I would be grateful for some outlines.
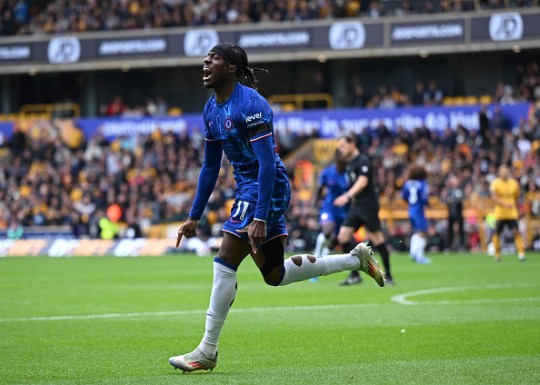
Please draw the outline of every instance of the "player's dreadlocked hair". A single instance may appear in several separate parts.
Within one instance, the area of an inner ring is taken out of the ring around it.
[[[239,64],[237,72],[241,83],[256,90],[259,82],[255,75],[255,71],[260,71],[268,73],[268,69],[249,67],[247,54],[243,48],[237,45],[231,45],[231,48],[237,56]]]
[[[230,64],[235,65],[237,68],[236,75],[238,76],[240,83],[252,88],[256,89],[259,82],[255,75],[255,71],[262,71],[268,73],[267,69],[251,67],[249,66],[247,54],[242,47],[229,43],[219,43],[210,50],[220,55]]]
[[[426,169],[422,166],[417,164],[415,164],[410,167],[409,172],[409,179],[414,180],[423,180],[427,179],[428,175],[428,173]]]

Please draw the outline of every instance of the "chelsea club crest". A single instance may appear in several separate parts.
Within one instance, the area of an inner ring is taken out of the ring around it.
[[[234,124],[233,119],[229,116],[225,118],[224,123],[223,125],[225,129],[229,131],[233,128]]]

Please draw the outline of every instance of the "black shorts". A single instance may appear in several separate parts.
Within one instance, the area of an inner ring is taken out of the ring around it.
[[[497,220],[496,222],[496,226],[495,230],[497,234],[499,234],[503,231],[504,227],[508,227],[511,230],[518,229],[518,224],[517,220]]]
[[[378,214],[378,209],[367,208],[354,206],[349,210],[348,216],[343,223],[342,226],[350,227],[356,229],[364,225],[368,231],[372,232],[376,232],[381,230],[381,226]]]

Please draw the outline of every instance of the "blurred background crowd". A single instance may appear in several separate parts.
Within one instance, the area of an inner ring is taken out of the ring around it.
[[[118,138],[109,142],[100,132],[86,140],[80,131],[68,121],[35,120],[29,127],[17,127],[13,136],[1,149],[0,188],[0,226],[14,228],[21,226],[68,225],[75,237],[136,237],[146,233],[152,224],[185,221],[191,206],[202,160],[203,138],[201,132],[186,136],[156,130],[152,134]],[[505,163],[511,164],[524,194],[533,203],[520,209],[540,218],[540,126],[537,119],[524,120],[512,128],[498,109],[490,117],[483,108],[479,112],[480,130],[471,130],[461,125],[456,131],[449,128],[441,133],[420,126],[411,132],[399,127],[392,132],[382,123],[374,130],[357,134],[358,147],[371,158],[376,172],[376,180],[382,203],[399,205],[399,194],[408,167],[412,162],[424,165],[428,170],[432,197],[443,203],[453,178],[464,191],[463,202],[471,202],[475,197],[489,197],[489,183],[495,178],[498,165]],[[292,203],[287,215],[291,240],[289,248],[311,249],[318,230],[318,210],[314,210],[312,198],[318,169],[310,159],[301,158],[288,163],[294,190]],[[225,163],[201,224],[200,237],[219,237],[222,222],[229,216],[235,187],[231,168]],[[439,248],[449,247],[445,221],[435,221],[430,231]],[[461,239],[456,247],[465,249],[478,247],[473,238],[478,236],[478,223],[473,220],[467,228],[467,239]],[[286,140],[294,147],[312,137],[294,136]],[[124,224],[123,228],[112,232],[103,218]],[[406,231],[397,226],[389,237],[404,236]],[[282,138],[277,134],[279,149],[283,153]]]
[[[538,4],[533,0],[336,0],[261,0],[257,1],[239,0],[218,1],[214,0],[106,0],[102,1],[90,0],[1,0],[0,5],[0,35],[54,34],[80,32],[143,29],[209,25],[225,25],[247,23],[296,22],[300,21],[364,16],[374,18],[393,15],[422,14],[469,11],[510,7],[530,7]]]
[[[28,227],[61,226],[68,228],[72,236],[80,238],[136,238],[147,234],[154,225],[184,221],[191,207],[202,159],[203,137],[198,131],[189,136],[172,134],[165,126],[149,135],[127,136],[109,140],[100,133],[86,139],[73,120],[35,119],[15,121],[13,137],[0,145],[0,228],[9,228],[8,237],[19,238]],[[391,130],[381,122],[375,129],[357,133],[358,147],[371,158],[376,172],[376,182],[383,207],[399,208],[403,206],[399,193],[409,166],[416,162],[427,167],[433,203],[450,208],[448,197],[450,189],[461,188],[463,209],[489,194],[489,185],[501,163],[510,163],[522,189],[521,213],[540,218],[540,115],[536,112],[512,126],[498,108],[490,115],[482,105],[488,103],[503,105],[526,102],[540,110],[540,67],[533,53],[520,60],[518,49],[505,52],[497,63],[501,71],[493,70],[476,87],[474,100],[456,100],[456,95],[465,95],[463,85],[472,77],[460,79],[460,60],[478,65],[477,57],[462,57],[444,70],[436,59],[416,68],[419,62],[405,58],[401,75],[391,76],[401,65],[392,57],[364,63],[352,61],[334,69],[332,73],[348,72],[344,99],[338,106],[375,109],[391,109],[411,106],[478,105],[479,131],[463,126],[438,132],[422,127],[409,131],[401,127]],[[212,25],[235,25],[245,23],[296,23],[311,20],[363,17],[369,18],[538,6],[537,0],[226,0],[0,0],[0,36],[42,35]],[[191,77],[176,68],[129,71],[129,66],[121,71],[104,71],[100,84],[95,70],[90,74],[25,74],[1,79],[5,95],[13,88],[27,94],[5,110],[15,110],[19,105],[73,101],[91,83],[103,93],[92,95],[93,113],[101,116],[131,118],[177,115],[183,112],[171,96],[192,89],[185,79]],[[287,214],[290,237],[289,251],[312,249],[318,229],[318,211],[313,208],[313,194],[318,171],[323,166],[308,158],[287,159],[297,146],[315,137],[300,136],[286,130],[277,133],[278,150],[286,161],[294,188],[293,200]],[[201,224],[200,237],[219,237],[222,222],[229,216],[235,186],[231,168],[225,163]],[[285,74],[292,85],[280,93],[333,93],[329,62],[315,60],[300,63]],[[464,233],[454,240],[446,221],[432,221],[430,228],[432,247],[439,249],[477,249],[480,218],[467,216]],[[406,225],[388,227],[388,237],[396,249],[407,234]],[[385,66],[376,77],[364,70],[370,65],[375,73],[386,59]],[[441,59],[450,62],[450,55],[444,54]]]

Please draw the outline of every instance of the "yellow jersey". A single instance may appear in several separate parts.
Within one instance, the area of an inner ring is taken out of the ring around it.
[[[520,190],[518,182],[513,179],[509,179],[505,180],[501,178],[497,178],[491,182],[490,189],[491,194],[499,198],[500,201],[511,205],[511,207],[507,207],[496,204],[495,205],[494,215],[496,220],[517,220],[519,216],[517,204],[517,200],[519,196]]]

